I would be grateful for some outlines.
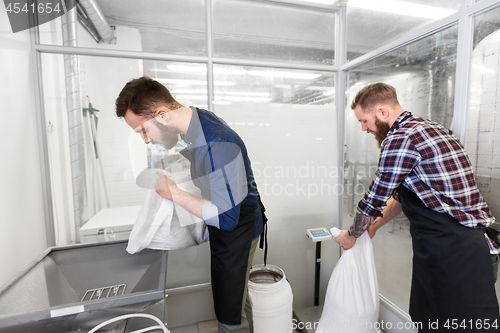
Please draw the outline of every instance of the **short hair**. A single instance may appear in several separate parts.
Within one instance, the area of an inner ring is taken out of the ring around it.
[[[145,76],[139,78],[133,79],[127,83],[121,91],[115,103],[116,107],[116,115],[119,117],[124,117],[127,110],[131,110],[134,114],[145,117],[153,117],[158,106],[167,106],[177,102],[166,87],[157,81]]]
[[[352,111],[359,105],[366,112],[369,108],[374,106],[380,103],[388,103],[392,105],[398,105],[396,89],[392,86],[384,83],[378,82],[366,86],[360,90],[352,101],[351,106]]]

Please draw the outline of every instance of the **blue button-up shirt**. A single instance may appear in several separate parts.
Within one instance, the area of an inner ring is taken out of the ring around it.
[[[258,191],[245,144],[238,134],[229,127],[227,123],[212,112],[200,109],[198,114],[197,108],[193,108],[193,115],[184,139],[187,144],[187,151],[184,155],[190,155],[189,160],[193,163],[191,176],[196,177],[195,181],[201,189],[202,197],[207,200],[203,207],[203,216],[206,223],[224,230],[233,230],[239,221],[241,206],[256,206],[253,239],[261,234],[263,229],[263,221],[261,209],[258,205]]]

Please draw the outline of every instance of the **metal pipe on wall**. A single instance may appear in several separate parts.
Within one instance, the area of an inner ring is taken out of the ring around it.
[[[87,209],[87,193],[86,182],[85,159],[83,129],[83,122],[81,100],[80,75],[80,64],[78,55],[64,55],[65,85],[66,83],[66,100],[69,134],[71,171],[73,195],[75,226],[75,232],[85,223],[88,217],[85,213]],[[77,11],[75,6],[74,8],[61,16],[62,22],[63,46],[77,47],[76,31],[77,27]],[[77,242],[79,241],[78,232],[76,232],[75,238]]]
[[[79,0],[79,5],[83,8],[89,19],[98,33],[102,41],[111,44],[116,44],[116,39],[113,30],[108,23],[103,13],[94,0]]]

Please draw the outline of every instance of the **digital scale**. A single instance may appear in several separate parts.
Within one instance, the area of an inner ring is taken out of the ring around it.
[[[324,228],[307,229],[306,235],[314,242],[319,242],[329,240],[333,237],[332,236],[329,231],[326,228],[322,227]]]
[[[307,237],[312,240],[313,243],[316,243],[315,274],[314,295],[314,307],[308,308],[294,312],[294,316],[299,322],[306,323],[315,323],[319,321],[323,310],[323,306],[319,306],[320,271],[321,257],[321,242],[330,240],[334,237],[336,237],[340,234],[341,230],[337,228],[332,228],[330,231],[323,227],[317,228],[307,229],[306,232]],[[305,327],[300,332],[307,333],[314,333]]]

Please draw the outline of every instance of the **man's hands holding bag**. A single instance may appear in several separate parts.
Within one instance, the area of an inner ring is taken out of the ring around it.
[[[158,177],[155,184],[155,189],[158,195],[163,198],[174,202],[175,203],[181,205],[185,209],[199,218],[203,220],[203,205],[206,200],[191,195],[185,191],[179,188],[174,180],[169,177],[162,171],[157,172]]]
[[[163,198],[168,200],[173,201],[173,193],[175,194],[178,189],[177,185],[174,180],[173,180],[165,175],[166,174],[160,171],[159,171],[155,173],[159,176],[158,177],[155,184],[155,189],[158,195],[159,195]]]
[[[353,247],[356,243],[357,238],[354,237],[349,235],[347,230],[342,230],[339,236],[336,238],[336,242],[345,250],[347,250]]]

